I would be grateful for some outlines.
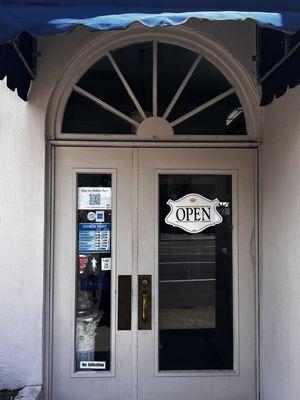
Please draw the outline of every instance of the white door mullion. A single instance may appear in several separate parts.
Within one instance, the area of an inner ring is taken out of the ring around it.
[[[96,97],[90,93],[76,85],[74,85],[73,90],[80,94],[81,95],[87,98],[98,105],[110,112],[116,115],[120,118],[124,120],[137,127],[139,124],[137,121],[111,106],[107,103]]]
[[[193,63],[190,69],[186,75],[178,89],[170,103],[165,112],[163,116],[164,119],[166,119],[173,108],[184,89],[189,81],[192,75],[199,63],[202,57],[203,56],[199,55],[198,56]]]
[[[113,67],[119,78],[123,84],[129,96],[132,100],[136,107],[139,113],[142,117],[144,119],[146,119],[146,116],[139,102],[133,92],[127,81],[117,64],[112,55],[111,55],[108,51],[107,56],[111,63]]]
[[[197,114],[216,103],[227,97],[235,92],[235,88],[231,88],[217,96],[210,100],[199,106],[175,120],[170,123],[172,127],[173,127],[179,124]]]
[[[157,115],[157,42],[155,39],[153,42],[153,65],[152,83],[153,85],[152,90],[153,108],[153,116],[156,117]]]

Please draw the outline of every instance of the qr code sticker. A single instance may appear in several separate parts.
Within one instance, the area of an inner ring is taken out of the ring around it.
[[[100,205],[101,201],[101,197],[100,194],[89,194],[89,205],[92,205],[90,206],[96,205],[94,206]]]

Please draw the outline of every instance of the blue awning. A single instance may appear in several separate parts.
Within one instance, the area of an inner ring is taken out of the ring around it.
[[[133,23],[138,22],[150,27],[174,25],[181,25],[191,18],[213,21],[242,21],[250,19],[254,20],[259,27],[276,29],[284,32],[295,33],[300,29],[300,0],[294,0],[225,0],[163,0],[112,0],[108,1],[92,0],[0,0],[0,54],[0,78],[7,76],[7,86],[13,90],[17,89],[20,97],[26,100],[36,63],[35,38],[49,36],[71,31],[76,25],[81,25],[90,30],[102,30],[125,29]],[[270,77],[264,80],[264,85],[270,89]],[[296,59],[300,49],[288,59]],[[277,95],[275,90],[273,95],[268,93],[267,98]],[[300,75],[297,69],[293,74]],[[290,82],[286,82],[284,86],[288,86]],[[298,80],[294,77],[293,84]]]
[[[261,105],[266,105],[272,102],[274,98],[279,98],[286,92],[287,88],[293,88],[300,84],[300,31],[292,35],[290,35],[280,31],[276,31],[264,28],[258,29],[258,61],[257,65],[258,69],[258,80],[262,87],[262,94]]]

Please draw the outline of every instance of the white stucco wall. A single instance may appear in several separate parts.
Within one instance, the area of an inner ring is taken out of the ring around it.
[[[296,87],[265,109],[265,124],[263,145],[261,151],[261,165],[262,177],[261,210],[262,232],[261,243],[262,291],[261,301],[262,315],[262,342],[261,346],[262,366],[262,391],[264,400],[298,400],[300,396],[300,295],[300,140],[300,87]]]
[[[0,91],[0,325],[1,329],[0,350],[0,387],[16,388],[29,384],[41,383],[42,347],[43,252],[43,216],[44,154],[43,123],[40,110],[37,104],[27,104],[21,100],[1,82]]]
[[[4,82],[0,82],[0,295],[0,325],[1,329],[0,352],[0,388],[12,388],[42,383],[43,345],[43,291],[44,269],[43,249],[44,243],[44,201],[45,143],[44,138],[46,109],[52,92],[65,67],[79,50],[99,33],[90,33],[80,28],[69,34],[54,38],[40,39],[39,46],[42,56],[38,64],[38,80],[34,82],[28,103],[22,102],[16,94],[7,89]],[[254,78],[254,67],[252,56],[255,52],[254,23],[236,24],[220,23],[212,24],[191,22],[190,26],[224,44]]]
[[[41,43],[40,48],[42,55],[38,67],[38,79],[34,83],[27,103],[18,98],[16,94],[7,89],[5,82],[0,82],[0,311],[1,338],[0,343],[0,388],[14,388],[42,383],[43,335],[43,313],[44,243],[45,131],[45,118],[47,105],[52,91],[63,69],[71,57],[83,44],[79,36],[74,33],[72,44],[71,35],[67,35],[59,40],[52,38]],[[84,44],[92,37],[87,35],[82,38]]]

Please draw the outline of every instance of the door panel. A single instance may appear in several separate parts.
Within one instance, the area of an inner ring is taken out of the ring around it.
[[[139,235],[138,262],[140,274],[151,274],[153,278],[153,330],[138,332],[138,342],[139,400],[164,399],[231,399],[255,399],[255,319],[254,270],[251,249],[251,240],[254,229],[254,150],[204,149],[140,149],[139,154],[139,191],[138,208],[140,217],[138,229]],[[169,199],[175,200],[189,193],[197,193],[211,199],[218,197],[221,202],[229,203],[221,212],[224,222],[196,234],[187,233],[182,229],[167,225],[164,220],[170,210],[165,201]]]
[[[55,220],[53,302],[53,352],[52,375],[53,379],[52,394],[53,399],[94,399],[104,398],[114,400],[120,397],[121,393],[126,393],[129,400],[132,392],[132,347],[131,330],[117,330],[116,311],[117,275],[132,275],[132,181],[132,149],[69,148],[56,148],[55,193]],[[111,187],[111,204],[107,192]]]
[[[84,148],[60,147],[55,150],[55,185],[52,368],[52,399],[129,400],[200,400],[254,400],[256,395],[255,368],[255,272],[252,250],[254,227],[255,151],[247,149],[169,149]],[[111,203],[105,211],[97,202],[105,201],[106,190],[111,188]],[[174,225],[173,206],[180,227]],[[91,204],[81,205],[91,193]],[[79,338],[87,338],[90,332],[90,342],[80,342]],[[177,206],[177,199],[185,199]]]

